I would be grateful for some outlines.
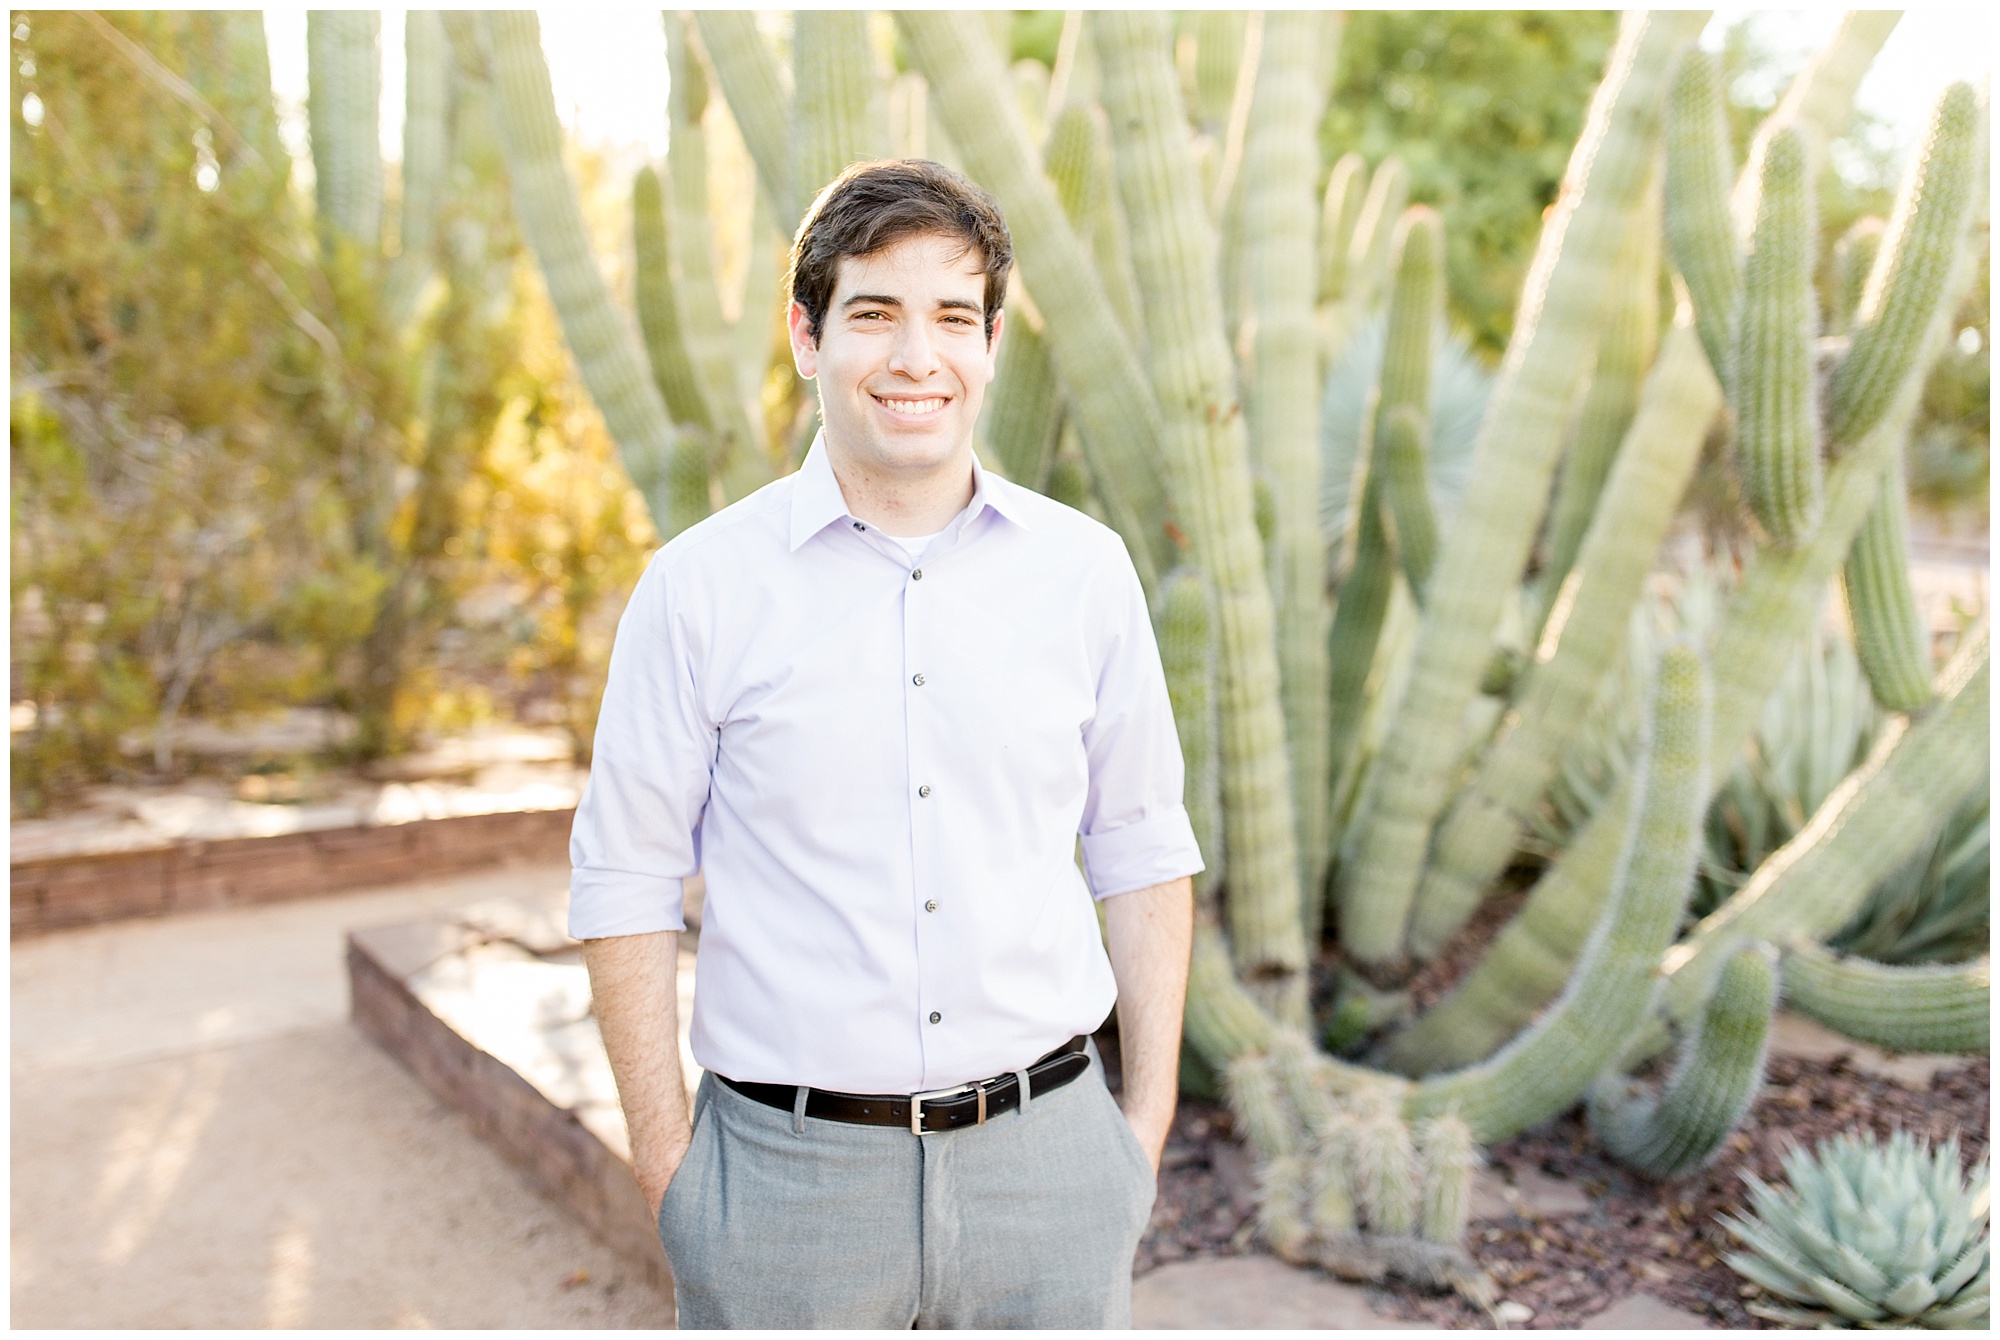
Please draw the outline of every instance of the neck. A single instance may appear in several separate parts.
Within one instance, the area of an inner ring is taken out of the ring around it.
[[[934,466],[889,469],[872,462],[858,460],[834,445],[830,439],[824,439],[833,473],[852,516],[891,536],[923,536],[941,531],[971,500],[975,489],[970,444]]]

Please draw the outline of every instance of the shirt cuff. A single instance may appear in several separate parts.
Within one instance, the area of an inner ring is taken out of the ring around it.
[[[1137,822],[1110,831],[1082,835],[1081,843],[1086,871],[1093,896],[1098,899],[1157,885],[1202,871],[1204,863],[1184,807],[1177,804]]]
[[[685,930],[682,879],[597,869],[572,868],[568,922],[568,935],[579,940]]]

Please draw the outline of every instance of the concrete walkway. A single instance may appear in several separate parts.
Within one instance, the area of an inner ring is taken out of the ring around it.
[[[28,940],[12,947],[11,1320],[16,1327],[658,1327],[672,1318],[671,1300],[532,1189],[453,1114],[348,1024],[342,936],[351,927],[397,922],[498,897],[548,896],[567,881],[563,865],[512,869],[285,904],[103,926]]]

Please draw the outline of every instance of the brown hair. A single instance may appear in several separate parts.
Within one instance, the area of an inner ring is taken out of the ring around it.
[[[946,166],[926,159],[898,159],[852,164],[821,191],[801,222],[792,247],[788,282],[791,296],[807,313],[812,337],[817,343],[834,293],[840,258],[871,256],[911,236],[933,234],[959,239],[965,254],[977,251],[983,258],[985,335],[990,343],[1013,260],[1011,240],[997,204],[989,194]]]

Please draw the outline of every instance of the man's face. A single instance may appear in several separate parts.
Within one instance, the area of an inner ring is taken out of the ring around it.
[[[986,340],[983,315],[985,280],[979,255],[951,237],[925,234],[908,237],[871,256],[843,258],[819,339],[813,342],[804,308],[793,302],[789,317],[792,347],[799,374],[817,380],[828,450],[873,473],[905,474],[936,469],[969,450],[985,387],[994,376],[1000,327],[996,316],[993,341]]]

